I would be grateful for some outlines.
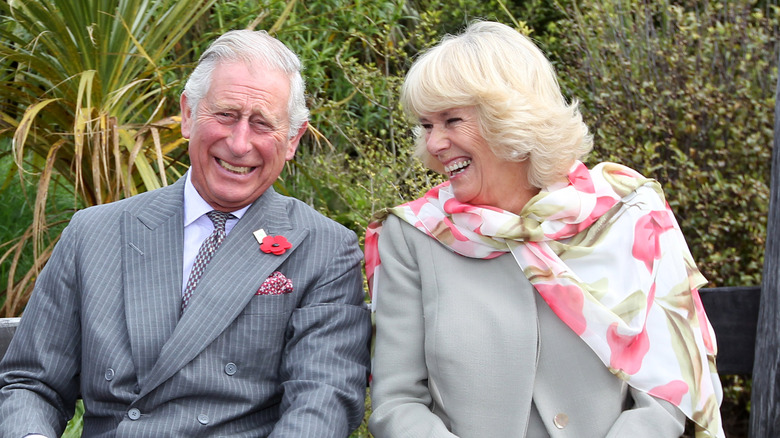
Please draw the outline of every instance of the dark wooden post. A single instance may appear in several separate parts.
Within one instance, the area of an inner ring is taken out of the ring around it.
[[[780,437],[780,254],[780,77],[778,77],[775,106],[774,131],[770,185],[770,198],[761,295],[757,331],[751,405],[751,417],[749,437],[754,438],[763,438]]]

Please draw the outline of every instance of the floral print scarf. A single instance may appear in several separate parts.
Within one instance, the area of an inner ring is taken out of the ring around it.
[[[658,183],[627,167],[613,163],[601,163],[590,171],[578,160],[570,170],[568,181],[544,189],[526,205],[519,216],[497,208],[460,203],[455,198],[448,181],[436,187],[419,199],[384,211],[384,216],[394,214],[460,255],[488,260],[510,251],[528,279],[559,318],[581,337],[613,373],[633,387],[678,406],[696,425],[696,437],[724,437],[719,410],[722,392],[715,364],[716,342],[697,290],[707,282],[695,265],[683,236]],[[377,245],[382,219],[369,225],[365,240],[366,270],[371,290],[375,270],[380,264]]]

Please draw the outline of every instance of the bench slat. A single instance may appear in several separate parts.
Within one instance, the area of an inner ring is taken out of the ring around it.
[[[719,374],[751,374],[753,370],[757,328],[757,322],[761,292],[760,287],[721,287],[700,290],[700,295],[710,322],[716,334],[718,348],[717,365]]]

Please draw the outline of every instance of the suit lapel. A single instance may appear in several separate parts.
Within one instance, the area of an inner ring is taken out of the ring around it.
[[[162,347],[172,334],[178,322],[180,302],[183,255],[183,196],[184,178],[171,186],[157,191],[150,195],[150,200],[136,216],[127,211],[122,219],[124,278],[124,300],[128,334],[139,382],[143,382],[156,362]]]
[[[233,322],[250,301],[263,281],[297,249],[308,234],[308,229],[292,229],[287,212],[288,201],[270,189],[254,203],[233,229],[208,265],[186,311],[177,324],[173,333],[163,347],[158,361],[139,395],[141,397],[172,376],[199,354]],[[258,243],[251,234],[260,227],[270,235],[283,235],[293,244],[292,248],[280,256],[260,252]]]

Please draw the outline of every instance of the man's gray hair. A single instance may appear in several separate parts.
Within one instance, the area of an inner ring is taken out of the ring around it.
[[[195,69],[186,83],[184,91],[187,97],[187,103],[195,119],[198,105],[210,88],[212,73],[219,64],[227,62],[241,61],[247,64],[259,62],[269,68],[279,70],[288,76],[290,83],[290,92],[288,104],[289,126],[288,138],[293,138],[308,119],[309,113],[305,100],[305,84],[301,75],[302,65],[298,56],[277,39],[272,37],[265,31],[256,31],[244,29],[226,32],[211,44],[207,50],[202,54]]]

